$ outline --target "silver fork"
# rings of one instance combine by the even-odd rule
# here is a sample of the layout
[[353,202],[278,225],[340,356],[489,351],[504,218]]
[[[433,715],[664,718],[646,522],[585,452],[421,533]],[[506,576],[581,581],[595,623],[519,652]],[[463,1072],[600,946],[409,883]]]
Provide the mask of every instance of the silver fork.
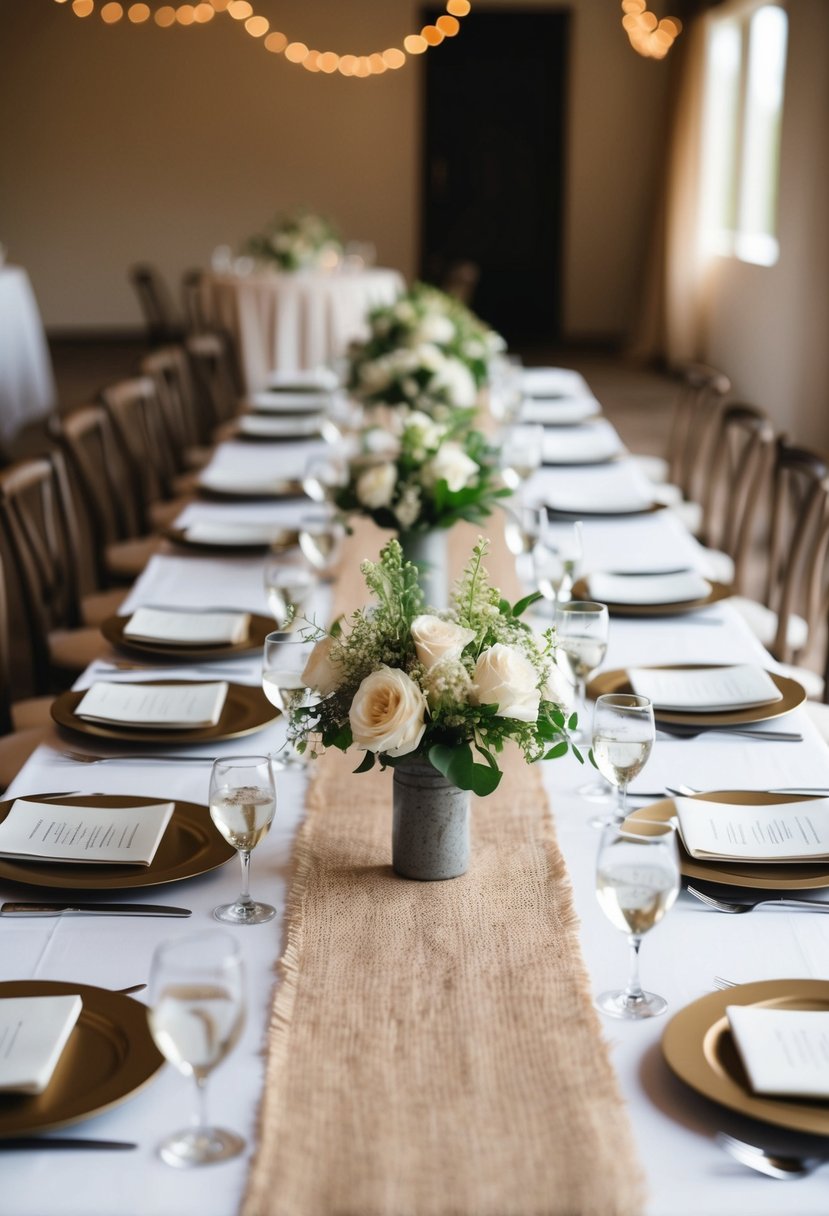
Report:
[[752,899],[736,902],[722,900],[700,890],[689,883],[685,889],[693,896],[705,904],[725,913],[740,914],[752,911],[756,908],[767,905],[782,908],[809,909],[813,911],[829,913],[829,903],[824,903],[816,900],[784,898],[758,899]]
[[789,1180],[810,1175],[829,1161],[829,1155],[806,1155],[802,1156],[774,1153],[731,1136],[723,1132],[717,1132],[715,1141],[727,1152],[739,1162],[759,1172],[776,1179]]
[[656,727],[656,734],[668,735],[673,738],[688,738],[693,739],[703,735],[716,734],[742,737],[764,741],[784,741],[797,742],[802,741],[803,736],[800,732],[763,730],[747,728],[743,729],[730,727],[717,728],[713,727],[700,727],[700,728],[661,724]]
[[132,762],[186,762],[207,764],[215,762],[216,756],[206,756],[171,754],[149,754],[145,753],[122,755],[101,755],[64,749],[56,750],[55,754],[66,760],[82,764],[93,764],[111,762],[127,763]]
[[720,976],[715,976],[713,981],[715,989],[720,990],[726,990],[737,986],[737,983]]

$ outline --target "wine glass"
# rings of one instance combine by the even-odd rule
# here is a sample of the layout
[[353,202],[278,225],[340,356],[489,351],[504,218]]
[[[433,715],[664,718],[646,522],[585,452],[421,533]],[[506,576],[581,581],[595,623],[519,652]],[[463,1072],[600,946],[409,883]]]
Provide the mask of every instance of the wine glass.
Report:
[[559,602],[568,599],[583,555],[582,524],[577,520],[567,532],[558,531],[554,534],[548,526],[540,530],[532,551],[534,577],[539,590],[546,600],[552,603],[554,613]]
[[534,545],[546,526],[547,519],[546,508],[542,507],[519,505],[505,508],[504,537],[509,551],[516,557],[531,553]]
[[[571,601],[556,604],[555,617],[558,648],[565,660],[576,688],[577,704],[580,709],[585,707],[587,678],[603,661],[607,649],[609,622],[608,610],[605,605],[589,601]],[[586,742],[588,738],[585,728],[580,726],[577,741]]]
[[307,702],[311,694],[303,679],[305,669],[315,645],[314,641],[292,634],[276,631],[265,638],[262,683],[264,694],[272,704],[282,711],[285,723],[285,740],[275,755],[276,762],[282,766],[305,763],[305,757],[294,748],[288,737],[290,713]]
[[628,983],[626,989],[606,991],[595,998],[595,1005],[603,1012],[615,1018],[639,1020],[660,1015],[668,1007],[664,997],[642,989],[639,977],[639,952],[643,935],[660,921],[676,900],[680,887],[679,860],[675,829],[670,823],[654,823],[635,825],[609,825],[604,829],[598,853],[596,872],[596,890],[599,903],[612,924],[628,935],[631,957]]
[[215,761],[212,768],[209,789],[209,807],[211,819],[225,840],[238,850],[242,871],[242,891],[234,903],[217,907],[213,912],[214,919],[233,924],[260,924],[271,920],[275,914],[274,907],[253,900],[249,892],[251,852],[267,833],[275,813],[276,797],[273,774],[269,756],[256,755],[252,756],[235,756]]
[[489,368],[489,398],[490,410],[495,421],[509,423],[518,416],[523,400],[523,372],[521,356],[509,355],[498,355],[491,360]]
[[318,576],[309,564],[302,549],[278,549],[271,551],[266,560],[263,573],[265,590],[270,611],[278,628],[283,630],[291,627],[303,609],[318,581]]
[[323,454],[310,457],[306,465],[302,481],[303,488],[307,496],[317,503],[333,502],[338,492],[348,484],[348,467],[344,458],[331,454]]
[[514,426],[508,429],[500,445],[500,460],[503,481],[508,488],[516,491],[540,466],[542,457],[543,435],[543,426]]
[[206,1104],[206,1085],[209,1074],[229,1054],[239,1037],[244,1020],[243,965],[238,945],[226,931],[210,930],[163,943],[155,950],[150,971],[150,1008],[148,1012],[149,1029],[160,1052],[183,1074],[194,1078],[198,1094],[198,1112],[194,1125],[165,1139],[158,1148],[161,1157],[169,1166],[188,1167],[216,1162],[238,1155],[245,1148],[244,1140],[234,1133],[208,1124]]
[[627,786],[643,769],[651,753],[655,736],[653,706],[648,698],[633,694],[604,694],[597,699],[594,710],[592,749],[595,762],[599,771],[618,791],[616,818],[620,823],[626,818]]
[[341,521],[332,511],[321,508],[318,512],[303,514],[299,526],[299,544],[301,552],[311,567],[323,578],[330,578],[340,559],[346,529]]

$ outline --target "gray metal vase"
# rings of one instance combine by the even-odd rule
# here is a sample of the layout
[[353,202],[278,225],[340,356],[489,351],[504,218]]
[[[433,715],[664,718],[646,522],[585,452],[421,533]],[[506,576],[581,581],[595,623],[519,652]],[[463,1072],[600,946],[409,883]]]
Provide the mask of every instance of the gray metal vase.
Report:
[[428,606],[438,609],[446,608],[448,604],[447,529],[434,529],[426,532],[400,532],[399,537],[404,557],[418,567],[419,579]]
[[465,874],[469,864],[470,844],[469,816],[470,794],[447,781],[427,760],[418,758],[394,768],[393,789],[392,866],[403,877],[425,881],[436,881],[450,879]]

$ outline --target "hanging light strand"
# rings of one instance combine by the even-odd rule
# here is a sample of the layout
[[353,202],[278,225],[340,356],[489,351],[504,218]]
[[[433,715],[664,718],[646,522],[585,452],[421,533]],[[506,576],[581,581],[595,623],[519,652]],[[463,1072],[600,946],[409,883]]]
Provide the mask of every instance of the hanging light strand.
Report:
[[647,9],[646,0],[622,0],[621,6],[623,11],[622,24],[626,31],[631,45],[635,51],[644,57],[664,59],[682,29],[682,22],[676,17],[667,17],[659,20],[654,13]]
[[[134,25],[153,21],[160,28],[206,24],[221,12],[240,24],[251,37],[260,41],[265,50],[311,72],[365,78],[402,68],[410,57],[419,55],[460,33],[461,21],[471,10],[471,0],[446,0],[445,11],[433,24],[426,25],[417,33],[406,34],[401,45],[361,55],[315,50],[302,41],[290,39],[287,34],[272,28],[269,19],[256,12],[250,0],[203,0],[199,3],[162,4],[153,11],[148,3],[122,3],[115,0],[71,0],[71,9],[77,17],[85,18],[97,13],[104,23],[111,25],[125,19]],[[55,0],[62,5],[70,0]]]

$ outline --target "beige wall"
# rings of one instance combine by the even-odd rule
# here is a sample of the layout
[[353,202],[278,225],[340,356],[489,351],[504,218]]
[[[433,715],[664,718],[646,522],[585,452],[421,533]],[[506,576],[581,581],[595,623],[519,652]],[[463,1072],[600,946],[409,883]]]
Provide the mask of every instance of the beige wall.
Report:
[[[50,0],[0,0],[0,239],[32,276],[47,326],[52,329],[134,325],[140,317],[124,273],[132,260],[153,260],[173,282],[185,268],[204,264],[217,243],[238,244],[276,211],[302,204],[333,215],[346,236],[374,240],[382,262],[413,275],[417,265],[421,72],[417,63],[369,82],[309,74],[268,53],[227,16],[199,28],[105,27],[97,17],[81,20]],[[631,52],[620,26],[616,0],[574,0],[569,91],[565,322],[568,333],[579,336],[625,333],[631,324],[648,234],[668,65],[643,60]],[[417,26],[418,5],[407,0],[260,0],[256,7],[293,38],[339,50],[384,48]]]
[[789,42],[781,153],[781,185],[779,215],[780,258],[774,267],[753,266],[730,258],[719,259],[711,269],[706,308],[705,358],[731,375],[737,395],[768,410],[778,427],[797,441],[829,450],[829,69],[829,0],[789,0]]

